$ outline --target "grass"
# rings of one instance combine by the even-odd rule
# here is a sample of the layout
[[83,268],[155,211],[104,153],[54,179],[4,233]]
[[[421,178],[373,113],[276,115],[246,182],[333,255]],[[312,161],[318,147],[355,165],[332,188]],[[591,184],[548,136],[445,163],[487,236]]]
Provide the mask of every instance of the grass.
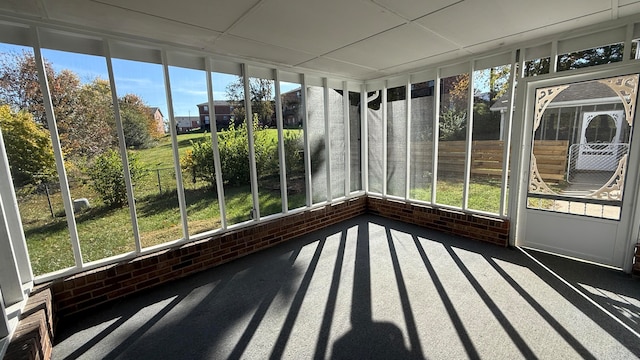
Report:
[[[183,231],[179,208],[170,137],[164,137],[155,148],[134,151],[148,172],[134,187],[137,219],[143,248],[183,238]],[[74,261],[69,232],[59,191],[52,191],[49,197],[55,217],[51,216],[47,196],[43,193],[24,194],[19,191],[18,200],[34,274],[39,275],[73,266]],[[133,251],[135,247],[129,207],[113,209],[106,207],[89,185],[80,181],[74,181],[71,187],[71,194],[74,199],[83,197],[89,199],[91,208],[75,213],[79,241],[84,263]],[[202,181],[194,181],[184,177],[184,189],[189,235],[220,228],[221,219],[217,192]],[[225,187],[225,204],[227,224],[231,225],[251,219],[252,197],[249,185],[235,187]],[[492,212],[496,212],[500,191],[499,183],[489,182],[472,183],[468,208]],[[260,182],[259,200],[261,216],[276,214],[283,210],[278,178],[269,183]],[[438,182],[438,203],[455,205],[461,198],[463,184],[453,181]],[[288,195],[289,210],[304,206],[306,201],[304,183],[300,178],[289,184]],[[190,141],[209,134],[184,134],[178,136],[179,151],[182,155],[190,146]],[[412,192],[415,198],[429,200],[431,189],[417,189]],[[278,133],[274,130],[265,130],[275,138]]]

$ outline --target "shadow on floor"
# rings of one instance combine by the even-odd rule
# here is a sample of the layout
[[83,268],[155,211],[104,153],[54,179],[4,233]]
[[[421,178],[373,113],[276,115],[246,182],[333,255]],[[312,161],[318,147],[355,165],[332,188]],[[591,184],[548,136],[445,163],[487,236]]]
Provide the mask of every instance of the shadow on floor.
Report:
[[[520,251],[476,242],[373,216],[361,216],[253,255],[61,321],[59,325],[53,355],[54,359],[98,358],[112,359],[167,358],[173,359],[308,358],[420,359],[425,358],[554,358],[579,356],[583,358],[627,358],[640,356],[640,340],[635,335],[565,283]],[[639,284],[625,275],[597,267],[589,270],[589,277],[579,268],[554,258],[537,254],[537,258],[577,287],[587,284],[592,288],[620,295],[629,304],[637,305]],[[592,293],[591,298],[611,309],[625,309],[635,314],[628,322],[637,325],[637,310]]]

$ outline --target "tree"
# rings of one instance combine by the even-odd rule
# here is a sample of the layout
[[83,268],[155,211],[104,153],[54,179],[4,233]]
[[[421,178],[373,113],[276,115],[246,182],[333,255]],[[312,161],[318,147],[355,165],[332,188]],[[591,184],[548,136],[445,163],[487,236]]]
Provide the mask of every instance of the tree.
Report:
[[30,113],[25,111],[13,112],[7,104],[0,106],[0,125],[7,153],[10,168],[13,179],[16,186],[22,186],[28,184],[36,184],[40,181],[55,176],[55,162],[51,144],[51,140],[48,131],[34,121]]
[[128,94],[119,99],[120,114],[125,136],[125,142],[127,147],[144,148],[151,146],[153,140],[152,131],[154,121],[149,108],[140,97],[134,94]]
[[[33,54],[24,51],[20,53],[0,53],[0,104],[9,104],[14,111],[25,110],[32,114],[34,120],[45,128],[48,128],[42,95],[38,79],[37,67]],[[55,72],[50,62],[45,60],[45,70],[49,83],[52,102],[57,117],[63,118],[73,113],[75,94],[74,90],[78,88],[80,82],[76,74],[68,70],[64,70],[59,73]]]
[[[272,119],[274,112],[274,80],[255,78],[250,78],[249,83],[252,112],[258,116],[260,124],[267,126],[272,126]],[[243,79],[240,75],[236,80],[228,84],[226,90],[227,98],[230,103],[234,107],[233,112],[236,124],[237,125],[245,121],[246,117],[244,105],[244,84]]]
[[73,158],[84,157],[91,157],[102,153],[117,144],[117,135],[115,129],[115,124],[110,87],[108,81],[98,78],[92,82],[81,86],[76,90],[75,111],[62,121],[58,121],[61,142],[66,153]]

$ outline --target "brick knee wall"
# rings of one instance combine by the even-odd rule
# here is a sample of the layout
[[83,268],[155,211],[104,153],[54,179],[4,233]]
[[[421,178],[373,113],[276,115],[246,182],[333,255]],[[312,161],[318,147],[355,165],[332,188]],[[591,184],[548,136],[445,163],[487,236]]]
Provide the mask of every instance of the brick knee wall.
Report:
[[506,219],[497,218],[459,211],[440,208],[397,201],[368,196],[367,201],[367,208],[369,213],[443,232],[472,239],[508,247],[510,222]]
[[366,197],[363,196],[319,208],[298,213],[252,226],[219,234],[203,240],[192,242],[173,248],[138,257],[134,259],[88,271],[54,281],[52,285],[58,316],[66,316],[131,294],[154,286],[211,268],[263,249],[360,215],[366,213]]
[[28,360],[32,359],[43,360],[51,358],[52,344],[54,331],[53,330],[53,302],[51,289],[47,286],[41,286],[33,289],[25,307],[20,317],[20,320],[11,340],[4,358],[6,360]]

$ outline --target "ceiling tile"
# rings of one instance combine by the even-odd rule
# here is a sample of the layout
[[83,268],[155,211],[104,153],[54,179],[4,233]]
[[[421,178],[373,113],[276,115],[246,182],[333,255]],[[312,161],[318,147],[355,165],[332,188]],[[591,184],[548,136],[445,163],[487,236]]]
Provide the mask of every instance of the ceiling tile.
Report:
[[601,12],[608,12],[612,4],[608,1],[594,0],[566,0],[562,1],[550,0],[537,0],[534,6],[527,6],[525,1],[492,1],[469,0],[451,6],[436,13],[419,19],[417,23],[431,29],[454,42],[466,46],[477,44],[528,31],[527,38],[533,38],[539,36],[537,31],[543,31],[545,27],[570,20],[575,28],[580,18]]
[[41,2],[37,0],[2,0],[0,3],[0,9],[12,12],[21,13],[34,16],[44,16],[44,12],[41,6]]
[[396,65],[405,63],[447,52],[456,49],[456,45],[414,24],[407,24],[327,54],[326,57],[374,68],[381,69]]
[[322,72],[327,73],[334,74],[346,77],[360,80],[375,77],[375,74],[380,74],[380,77],[386,73],[377,70],[335,60],[320,57],[303,63],[299,64],[300,67]]
[[264,43],[268,43],[287,48],[293,48],[320,55],[399,25],[404,22],[401,18],[369,2],[359,1],[329,0],[274,0],[268,2],[244,18],[230,30],[230,33],[245,38],[254,39]]
[[434,12],[461,1],[463,0],[432,0],[428,1],[420,0],[406,0],[402,1],[392,0],[373,0],[374,3],[377,3],[409,19],[415,19]]
[[109,32],[129,34],[135,37],[142,37],[201,49],[207,47],[220,33],[214,31],[151,16],[107,5],[81,0],[55,0],[55,6],[48,6],[47,9],[50,19],[72,23],[93,28],[104,29]]
[[315,56],[298,51],[260,43],[256,41],[245,39],[230,35],[224,35],[218,39],[210,50],[216,53],[220,53],[228,55],[239,56],[248,58],[292,66],[311,59]]
[[115,6],[124,9],[129,9],[133,11],[196,26],[223,32],[230,26],[240,17],[260,0],[209,1],[205,0],[179,1],[155,1],[151,7],[151,2],[143,1],[119,0],[96,0],[98,2]]

